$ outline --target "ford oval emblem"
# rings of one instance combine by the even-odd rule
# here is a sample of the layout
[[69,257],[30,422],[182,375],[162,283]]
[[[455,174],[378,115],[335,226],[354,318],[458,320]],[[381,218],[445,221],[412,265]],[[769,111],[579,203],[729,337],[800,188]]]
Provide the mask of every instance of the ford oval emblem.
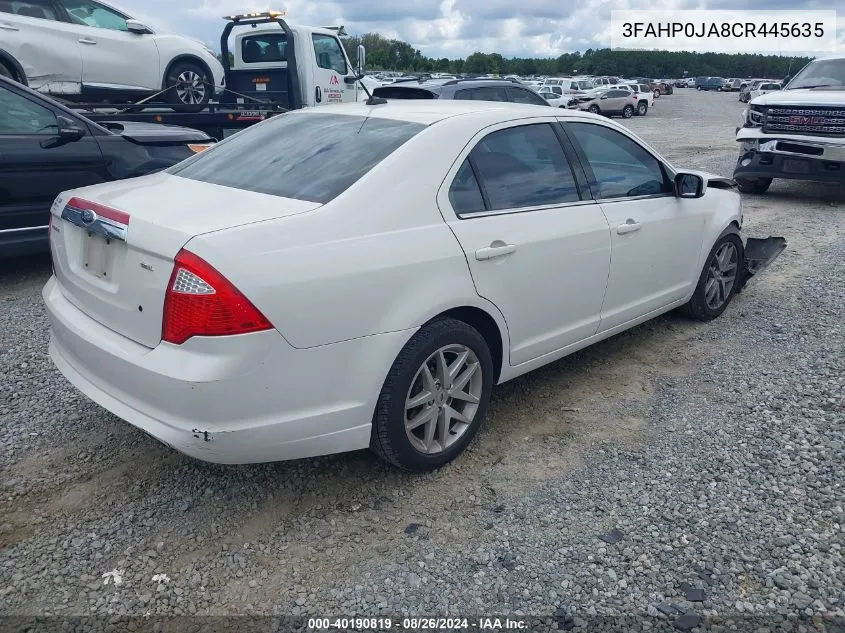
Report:
[[92,223],[97,220],[97,216],[95,212],[86,209],[82,211],[81,218],[83,222],[88,225]]

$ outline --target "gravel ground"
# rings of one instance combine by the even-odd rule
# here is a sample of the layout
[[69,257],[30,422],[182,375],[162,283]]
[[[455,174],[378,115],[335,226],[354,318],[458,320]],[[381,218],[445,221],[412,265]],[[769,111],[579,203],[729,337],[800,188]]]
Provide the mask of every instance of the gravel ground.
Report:
[[[467,454],[439,472],[418,476],[391,471],[366,452],[270,465],[223,467],[182,457],[87,401],[62,379],[46,356],[47,324],[39,293],[51,270],[43,257],[4,264],[0,272],[0,521],[0,615],[411,615],[544,615],[561,626],[644,629],[661,622],[687,629],[706,616],[747,630],[800,618],[832,629],[845,623],[845,566],[843,560],[845,441],[845,192],[809,183],[776,182],[767,196],[745,197],[747,233],[785,235],[790,247],[764,275],[752,282],[720,320],[700,325],[670,314],[503,386],[495,392],[489,420]],[[737,151],[732,132],[742,107],[734,95],[680,90],[662,98],[647,116],[625,122],[676,164],[730,175]]]

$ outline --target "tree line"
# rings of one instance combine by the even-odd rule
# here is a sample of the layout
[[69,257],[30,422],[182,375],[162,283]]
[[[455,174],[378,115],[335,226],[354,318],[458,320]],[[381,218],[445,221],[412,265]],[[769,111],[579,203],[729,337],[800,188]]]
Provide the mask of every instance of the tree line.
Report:
[[433,58],[425,56],[407,42],[386,38],[374,32],[362,35],[341,38],[349,56],[354,61],[358,44],[364,44],[367,52],[367,70],[372,71],[430,72],[459,74],[546,75],[581,74],[679,78],[686,72],[688,76],[751,77],[781,78],[793,74],[813,58],[739,53],[708,53],[634,50],[588,49],[583,52],[566,53],[554,58],[505,58],[501,54],[476,52],[463,59]]

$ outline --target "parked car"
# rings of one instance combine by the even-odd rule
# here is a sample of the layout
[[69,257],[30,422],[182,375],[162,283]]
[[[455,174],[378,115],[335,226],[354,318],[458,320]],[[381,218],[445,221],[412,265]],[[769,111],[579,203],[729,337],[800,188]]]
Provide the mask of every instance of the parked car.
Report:
[[724,79],[719,77],[709,77],[699,85],[697,85],[697,89],[703,91],[722,91],[724,86]]
[[755,80],[752,80],[746,84],[746,86],[741,89],[738,96],[738,101],[747,103],[750,97],[751,91],[759,87],[765,80],[759,79]]
[[761,82],[756,88],[752,89],[749,93],[749,101],[755,99],[755,98],[774,91],[778,91],[782,88],[780,83],[772,82]]
[[224,71],[214,51],[198,41],[182,36],[155,32],[150,26],[98,0],[2,0],[0,4],[0,74],[45,93],[79,101],[140,99],[164,90],[169,103],[186,111],[200,111],[215,93],[223,89]]
[[390,100],[401,99],[443,99],[500,101],[547,106],[551,105],[536,92],[516,81],[492,79],[458,79],[454,80],[415,82],[402,82],[376,88],[372,91],[374,96]]
[[653,106],[654,100],[654,93],[652,92],[649,84],[642,84],[632,83],[625,86],[638,95],[638,100],[635,113],[638,115],[643,115],[647,114],[649,108]]
[[[675,308],[705,322],[721,315],[751,274],[782,251],[785,242],[776,238],[743,244],[741,201],[730,180],[701,172],[679,171],[623,126],[586,113],[497,104],[398,100],[377,106],[342,104],[301,110],[273,117],[160,174],[62,193],[53,205],[51,245],[55,272],[42,291],[51,325],[50,356],[67,379],[89,398],[173,448],[205,461],[230,463],[274,461],[369,448],[392,464],[411,471],[428,471],[448,463],[463,451],[483,422],[495,386]],[[765,261],[748,262],[746,250],[766,252]]]
[[657,98],[661,95],[669,95],[673,94],[674,90],[673,82],[662,81],[656,81],[651,83],[651,87],[652,91]]
[[618,87],[618,86],[600,91],[589,100],[578,104],[578,109],[607,116],[620,115],[624,118],[631,118],[635,113],[640,101],[639,95],[626,87]]
[[689,88],[693,88],[696,87],[696,78],[687,78],[685,87]]
[[556,107],[566,107],[573,95],[561,95],[547,88],[544,88],[537,93],[550,105]]
[[147,174],[170,166],[208,147],[212,141],[205,133],[185,128],[116,121],[97,125],[42,94],[4,77],[0,77],[0,258],[48,250],[48,225],[50,205],[62,190]]
[[723,90],[728,92],[735,91],[740,91],[744,82],[738,78],[729,78],[731,79],[726,79],[723,86]]

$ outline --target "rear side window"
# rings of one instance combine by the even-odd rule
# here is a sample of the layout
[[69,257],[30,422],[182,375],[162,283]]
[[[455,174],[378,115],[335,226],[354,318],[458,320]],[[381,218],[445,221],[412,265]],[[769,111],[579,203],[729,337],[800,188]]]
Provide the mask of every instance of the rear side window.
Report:
[[478,182],[468,159],[466,159],[457,173],[449,191],[449,200],[455,212],[459,215],[481,212],[485,211],[485,205]]
[[437,95],[431,91],[423,88],[390,86],[383,86],[373,90],[373,95],[379,97],[387,99],[432,99],[437,98]]
[[490,133],[473,148],[469,158],[480,181],[480,186],[486,197],[486,209],[491,210],[513,209],[574,202],[580,199],[571,168],[558,138],[550,124],[544,123],[518,126]]
[[507,94],[503,86],[499,86],[497,87],[482,87],[470,89],[471,99],[475,100],[492,101],[498,101],[507,102],[508,100]]
[[241,41],[241,56],[244,63],[281,62],[287,60],[286,49],[287,42],[285,33],[266,33],[264,34],[252,35],[244,37]]
[[326,203],[342,193],[380,162],[427,126],[421,124],[380,118],[316,113],[293,113],[277,116],[267,122],[249,128],[205,151],[167,170],[171,174],[184,178],[273,195],[321,203]]

